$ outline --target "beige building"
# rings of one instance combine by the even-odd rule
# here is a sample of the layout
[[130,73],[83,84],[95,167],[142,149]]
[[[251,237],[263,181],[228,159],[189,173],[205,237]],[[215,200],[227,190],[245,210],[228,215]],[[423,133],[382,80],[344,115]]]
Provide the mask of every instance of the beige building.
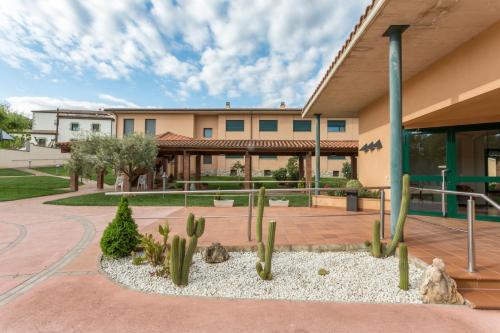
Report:
[[[215,140],[314,140],[315,132],[314,121],[301,118],[302,109],[285,107],[283,104],[280,108],[233,108],[228,105],[224,108],[172,109],[106,109],[106,111],[114,114],[116,119],[116,132],[118,137],[134,132],[160,136],[168,132],[171,139],[172,135],[181,135],[185,138]],[[344,141],[356,141],[358,136],[358,119],[351,117],[324,118],[321,123],[322,139]],[[201,175],[229,175],[234,164],[238,162],[245,165],[244,156],[240,153],[230,154],[202,155],[201,160]],[[271,175],[272,171],[285,166],[290,156],[267,154],[263,155],[252,155],[252,176]],[[348,156],[329,155],[321,157],[321,176],[336,177],[342,176],[342,163],[351,161]],[[190,165],[193,172],[195,163],[194,158]],[[181,156],[178,164],[183,165]]]
[[[337,56],[314,93],[304,108],[303,116],[307,119],[318,113],[324,117],[347,118],[359,118],[359,137],[358,176],[362,183],[368,186],[391,185],[392,167],[402,166],[402,172],[410,174],[413,186],[468,191],[485,194],[500,203],[500,42],[500,1],[478,0],[442,1],[374,0]],[[465,217],[465,199],[447,196],[443,212],[440,195],[423,195],[413,194],[410,207],[412,213]],[[476,203],[476,211],[479,218],[499,221],[499,212],[479,198]],[[398,105],[401,121],[397,119]],[[397,136],[390,136],[393,129]]]

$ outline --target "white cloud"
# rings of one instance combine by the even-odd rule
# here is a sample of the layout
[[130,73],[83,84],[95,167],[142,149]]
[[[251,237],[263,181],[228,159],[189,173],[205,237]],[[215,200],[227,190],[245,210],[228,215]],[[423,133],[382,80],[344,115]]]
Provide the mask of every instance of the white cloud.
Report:
[[254,0],[209,1],[203,0],[127,0],[113,1],[91,0],[79,1],[59,0],[0,1],[0,60],[15,68],[36,68],[40,75],[54,76],[54,72],[61,71],[65,74],[82,76],[94,72],[98,78],[117,80],[122,79],[133,80],[134,72],[139,71],[165,79],[168,89],[187,102],[191,93],[205,91],[210,95],[228,97],[253,97],[260,105],[275,106],[283,99],[290,105],[303,105],[308,96],[370,0],[345,1],[341,0]]
[[56,98],[40,96],[14,96],[6,98],[6,100],[10,106],[14,111],[20,112],[28,116],[31,116],[31,111],[35,110],[58,109],[56,108],[64,109],[87,110],[96,110],[105,108],[120,107],[141,107],[127,100],[115,97],[111,95],[103,94],[99,94],[99,99],[107,102],[101,102],[78,100],[63,98]]

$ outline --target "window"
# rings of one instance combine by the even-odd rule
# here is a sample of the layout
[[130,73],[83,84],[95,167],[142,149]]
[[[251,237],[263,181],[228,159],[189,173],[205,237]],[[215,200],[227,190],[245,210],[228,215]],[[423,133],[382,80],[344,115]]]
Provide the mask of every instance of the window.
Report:
[[340,176],[340,172],[336,170],[335,170],[333,171],[332,172],[332,177],[339,177]]
[[70,126],[70,130],[73,131],[78,131],[80,130],[80,126],[79,123],[71,123]]
[[226,120],[226,131],[231,132],[240,132],[244,131],[244,120]]
[[92,132],[100,132],[100,124],[96,123],[92,123],[94,124],[91,124],[91,128]]
[[344,120],[328,120],[327,124],[328,130],[328,132],[345,132],[346,125],[346,121]]
[[211,128],[204,128],[203,131],[203,137],[206,138],[212,138],[213,136],[213,129]]
[[47,146],[46,145],[46,138],[39,138],[37,139],[36,139],[38,146],[43,147]]
[[331,155],[329,155],[328,158],[328,160],[345,160],[345,156]]
[[203,155],[203,164],[212,164],[212,155]]
[[259,123],[259,130],[262,132],[276,132],[278,129],[278,121],[276,120],[260,120]]
[[156,120],[154,119],[146,119],[145,122],[145,134],[148,135],[154,136],[156,133]]
[[277,156],[275,155],[260,155],[259,158],[262,159],[267,159],[276,160],[277,158]]
[[242,159],[245,157],[242,155],[225,155],[226,159]]
[[132,134],[134,131],[134,119],[124,119],[124,121],[123,134],[126,135]]
[[293,123],[293,131],[296,132],[311,132],[311,121],[309,120],[294,120]]
[[265,177],[269,177],[272,176],[272,171],[270,170],[264,170],[264,175]]

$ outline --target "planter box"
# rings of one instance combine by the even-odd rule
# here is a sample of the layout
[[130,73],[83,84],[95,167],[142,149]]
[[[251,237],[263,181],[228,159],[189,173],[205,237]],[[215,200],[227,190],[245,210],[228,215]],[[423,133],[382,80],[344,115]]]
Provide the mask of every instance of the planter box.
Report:
[[289,200],[274,200],[270,199],[269,202],[269,206],[272,207],[288,207],[289,205]]
[[215,200],[214,198],[214,207],[233,207],[234,201],[235,200]]
[[[334,207],[339,208],[346,209],[346,197],[331,196],[323,195],[314,195],[312,198],[312,205],[319,207]],[[358,208],[361,210],[380,210],[380,199],[376,198],[358,198]],[[390,201],[386,199],[385,206],[386,210],[390,209]]]

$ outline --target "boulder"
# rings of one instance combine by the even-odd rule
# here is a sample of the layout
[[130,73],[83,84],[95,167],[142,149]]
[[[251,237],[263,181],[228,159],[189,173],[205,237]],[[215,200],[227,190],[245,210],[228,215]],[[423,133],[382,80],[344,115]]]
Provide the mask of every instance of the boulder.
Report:
[[209,246],[202,251],[202,257],[205,262],[210,263],[220,263],[225,261],[229,259],[229,255],[226,249],[219,243],[211,243],[213,244]]
[[442,259],[434,258],[432,264],[427,267],[420,285],[420,291],[423,303],[430,304],[464,304],[464,298],[457,290],[456,282],[445,272],[445,265]]

